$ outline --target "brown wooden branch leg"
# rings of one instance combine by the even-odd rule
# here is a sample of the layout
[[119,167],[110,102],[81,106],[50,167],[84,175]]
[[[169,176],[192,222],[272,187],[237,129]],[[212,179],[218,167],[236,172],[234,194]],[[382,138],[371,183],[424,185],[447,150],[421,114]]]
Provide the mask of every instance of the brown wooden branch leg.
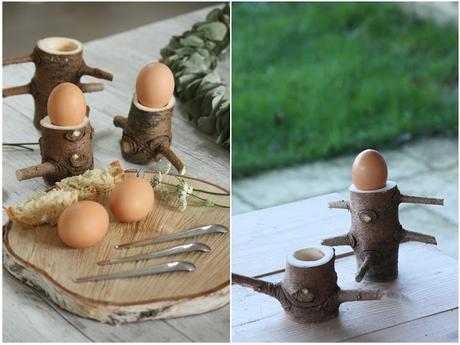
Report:
[[160,148],[160,152],[169,160],[176,169],[180,175],[184,175],[186,170],[184,165],[182,162],[172,150],[168,147],[164,145],[163,144]]
[[364,261],[356,274],[355,279],[356,282],[358,282],[362,281],[363,278],[367,272],[369,268],[370,260],[370,256],[367,255]]
[[104,90],[104,85],[101,83],[79,83],[78,85],[82,91],[83,92],[95,92]]
[[16,95],[29,94],[31,93],[30,86],[30,84],[25,84],[27,85],[24,85],[13,87],[3,89],[3,97],[7,97]]
[[107,80],[112,81],[113,79],[113,75],[110,73],[97,68],[90,67],[86,65],[82,68],[82,75],[86,75],[93,76],[93,77]]
[[250,288],[251,288],[255,291],[266,294],[272,297],[278,298],[281,289],[281,285],[262,280],[249,277],[233,273],[232,274],[232,284],[235,284]]
[[347,245],[351,245],[350,240],[347,233],[344,235],[338,236],[325,239],[324,238],[321,242],[322,245],[333,246]]
[[355,290],[340,290],[337,296],[339,304],[340,303],[352,301],[373,300],[378,300],[382,297],[379,290],[378,289],[374,290],[365,290],[357,289]]
[[127,118],[122,116],[115,116],[113,120],[114,125],[119,128],[125,129],[127,125]]
[[442,199],[432,198],[420,197],[405,195],[401,194],[400,198],[400,202],[403,203],[425,204],[436,205],[444,205],[444,200]]
[[431,244],[437,245],[437,242],[435,237],[433,236],[424,234],[417,232],[412,231],[404,230],[404,234],[402,240],[405,241],[416,241]]
[[4,58],[3,61],[3,66],[8,65],[15,64],[19,64],[29,62],[33,62],[34,60],[34,56],[33,54],[29,54],[27,55],[11,58]]
[[19,181],[30,179],[32,178],[45,176],[54,174],[58,172],[58,168],[53,164],[49,162],[45,162],[45,163],[17,170],[16,172],[16,176]]
[[350,210],[350,207],[349,202],[342,200],[338,201],[336,201],[330,202],[328,203],[328,207],[331,208],[345,209]]

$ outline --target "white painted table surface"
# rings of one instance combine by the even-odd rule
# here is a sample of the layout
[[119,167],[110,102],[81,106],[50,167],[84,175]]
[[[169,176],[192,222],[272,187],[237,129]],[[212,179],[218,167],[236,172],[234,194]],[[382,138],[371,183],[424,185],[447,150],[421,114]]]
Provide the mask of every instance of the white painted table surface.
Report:
[[[17,281],[4,271],[3,278],[3,341],[8,342],[186,342],[194,341],[207,342],[229,341],[229,306],[201,315],[169,320],[151,321],[115,326],[106,325],[79,317],[62,310],[35,291]],[[187,30],[196,22],[203,20],[211,7],[84,44],[84,57],[88,65],[109,71],[114,74],[114,82],[102,81],[105,85],[105,91],[86,94],[88,104],[91,108],[90,119],[95,131],[93,145],[96,168],[103,168],[116,159],[120,160],[124,167],[157,168],[165,163],[137,166],[122,159],[119,146],[122,131],[112,125],[113,116],[120,114],[126,116],[130,106],[137,74],[143,65],[159,60],[161,48],[165,46],[173,35],[178,35]],[[179,101],[173,117],[173,149],[186,165],[187,175],[202,178],[229,189],[229,152],[215,143],[213,138],[202,133],[191,124],[182,112]],[[4,148],[3,153],[3,205],[10,205],[24,200],[30,193],[45,190],[46,186],[41,178],[20,182],[15,179],[16,169],[40,163],[39,150],[33,152]],[[33,101],[30,95],[8,97],[3,100],[3,142],[37,142],[40,134],[32,125],[33,111]],[[34,69],[31,63],[5,67],[3,71],[3,87],[22,85],[31,79]],[[229,81],[229,58],[219,65],[218,71],[225,81]],[[92,78],[85,77],[82,81],[96,81]],[[3,212],[3,223],[7,219]]]
[[[232,285],[232,342],[239,342],[438,342],[458,342],[458,261],[440,252],[435,246],[415,242],[401,243],[399,254],[399,276],[396,281],[389,283],[354,282],[356,267],[354,255],[338,258],[335,265],[338,276],[338,285],[344,289],[361,288],[379,288],[384,294],[380,301],[365,301],[345,303],[340,306],[339,317],[322,323],[308,325],[295,323],[285,317],[284,312],[277,300],[271,297],[237,285]],[[350,226],[350,215],[346,210],[328,209],[327,202],[343,199],[339,194],[334,193],[284,205],[234,216],[232,220],[232,272],[276,282],[282,280],[286,255],[295,250],[320,244],[321,239],[346,233]],[[351,247],[336,247],[336,254],[351,252]],[[423,232],[424,228],[411,230]],[[437,207],[420,205],[418,207]]]

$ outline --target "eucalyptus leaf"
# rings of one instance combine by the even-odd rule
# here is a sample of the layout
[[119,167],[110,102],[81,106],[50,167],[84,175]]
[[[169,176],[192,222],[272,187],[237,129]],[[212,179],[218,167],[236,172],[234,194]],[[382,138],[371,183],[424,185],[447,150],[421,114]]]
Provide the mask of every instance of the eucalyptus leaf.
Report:
[[227,33],[227,29],[226,25],[220,22],[212,22],[210,23],[206,23],[201,25],[197,27],[197,31],[200,36],[210,40],[217,41],[223,40]]
[[222,8],[214,9],[208,13],[205,21],[196,23],[191,28],[179,36],[173,36],[167,46],[161,49],[162,62],[168,65],[174,74],[176,83],[176,94],[183,104],[183,108],[192,122],[201,130],[216,137],[216,142],[228,148],[230,141],[230,104],[228,87],[224,85],[219,75],[215,70],[218,63],[228,53],[230,44],[230,9],[228,3]]

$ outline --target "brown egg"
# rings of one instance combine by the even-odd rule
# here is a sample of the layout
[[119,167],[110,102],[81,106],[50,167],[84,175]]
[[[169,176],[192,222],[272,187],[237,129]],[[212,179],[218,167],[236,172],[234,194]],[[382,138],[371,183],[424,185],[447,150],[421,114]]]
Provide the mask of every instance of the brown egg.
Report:
[[52,90],[48,99],[47,106],[48,115],[52,124],[59,126],[74,126],[79,124],[85,119],[87,106],[84,94],[75,84],[66,82],[58,85]]
[[154,63],[144,66],[139,73],[136,82],[136,92],[139,103],[150,108],[161,108],[167,105],[173,94],[175,85],[173,72],[165,64],[159,63]]
[[82,249],[90,247],[96,244],[104,238],[109,228],[109,215],[105,208],[99,203],[92,201],[80,201],[66,208],[59,217],[57,228],[60,239],[69,247]]
[[382,155],[377,150],[367,149],[358,154],[353,163],[352,170],[352,179],[355,187],[361,190],[374,190],[383,188],[386,186],[387,178],[387,165]]
[[115,185],[109,196],[109,202],[112,213],[117,220],[121,222],[136,222],[145,218],[152,209],[154,201],[154,194],[153,189],[149,182],[141,178],[133,177],[129,177]]

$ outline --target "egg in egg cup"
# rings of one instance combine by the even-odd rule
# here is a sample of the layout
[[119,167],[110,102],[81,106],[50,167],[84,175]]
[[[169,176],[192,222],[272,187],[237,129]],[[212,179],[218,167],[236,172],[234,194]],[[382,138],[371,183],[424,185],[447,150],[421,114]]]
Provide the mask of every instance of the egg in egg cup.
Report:
[[429,204],[434,205],[443,205],[443,199],[439,199],[410,196],[401,194],[395,182],[387,179],[387,166],[382,156],[376,150],[365,150],[356,157],[352,170],[353,184],[349,187],[350,195],[350,201],[337,201],[329,203],[329,208],[347,209],[351,214],[351,229],[347,234],[322,240],[322,244],[330,246],[348,245],[353,249],[356,258],[358,269],[355,279],[358,283],[364,278],[369,281],[380,282],[394,281],[398,275],[398,259],[399,243],[409,241],[417,241],[436,245],[435,237],[404,229],[399,221],[398,210],[401,203]]
[[42,176],[47,184],[52,185],[64,178],[79,175],[90,169],[93,169],[93,159],[92,140],[94,132],[88,117],[89,111],[82,91],[72,83],[62,83],[55,87],[51,93],[48,102],[48,111],[49,115],[41,119],[40,123],[41,131],[41,137],[39,141],[42,163],[37,165],[17,170],[16,177],[20,181]]
[[138,164],[147,164],[152,161],[159,161],[162,157],[166,157],[181,175],[185,174],[185,166],[170,147],[172,138],[172,117],[175,104],[174,89],[174,76],[167,66],[159,63],[153,63],[145,66],[138,75],[135,91],[127,118],[122,116],[115,116],[113,121],[115,126],[123,129],[120,145],[123,158],[130,162]]
[[281,304],[287,316],[294,321],[301,323],[313,323],[326,321],[338,315],[340,303],[353,301],[376,300],[382,298],[378,290],[341,290],[337,283],[337,275],[335,269],[335,249],[325,246],[319,246],[312,248],[303,248],[295,251],[287,257],[285,274],[282,281],[278,283],[273,283],[266,281],[236,274],[232,274],[232,283],[252,288],[256,291],[266,294],[277,299]]
[[30,94],[34,97],[35,109],[33,124],[37,129],[41,129],[40,121],[47,115],[47,100],[52,90],[60,83],[64,81],[75,84],[84,92],[92,92],[104,90],[104,85],[101,83],[80,83],[81,76],[87,75],[107,80],[112,81],[113,77],[111,73],[104,71],[100,69],[87,66],[83,58],[83,44],[79,41],[71,38],[63,37],[48,37],[38,41],[36,46],[32,53],[21,57],[9,58],[3,59],[3,65],[17,64],[21,63],[32,62],[35,64],[35,74],[31,81],[25,85],[3,89],[3,97],[25,94]]

